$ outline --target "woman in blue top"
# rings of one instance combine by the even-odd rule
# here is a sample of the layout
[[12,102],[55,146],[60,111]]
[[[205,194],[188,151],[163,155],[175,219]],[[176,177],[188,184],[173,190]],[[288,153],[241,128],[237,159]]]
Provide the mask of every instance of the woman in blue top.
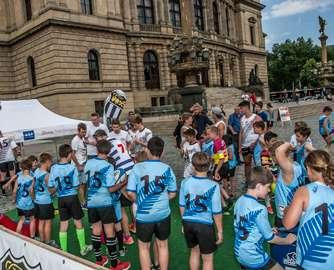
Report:
[[326,270],[333,269],[334,261],[334,164],[327,152],[320,150],[316,150],[309,154],[305,161],[309,178],[311,183],[298,189],[290,206],[283,220],[283,224],[287,229],[291,229],[299,223],[297,246],[297,264],[303,269],[309,269]]
[[330,116],[332,112],[332,109],[328,106],[327,106],[323,108],[323,112],[319,119],[319,132],[325,141],[327,145],[326,147],[329,148],[332,142],[330,136],[332,132],[332,129],[330,120]]

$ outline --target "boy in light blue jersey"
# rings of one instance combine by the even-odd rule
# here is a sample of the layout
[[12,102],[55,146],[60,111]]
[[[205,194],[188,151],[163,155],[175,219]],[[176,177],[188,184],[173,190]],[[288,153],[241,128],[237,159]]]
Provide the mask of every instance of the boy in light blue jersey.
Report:
[[332,127],[330,117],[332,113],[332,108],[328,106],[324,106],[322,114],[319,118],[319,132],[321,136],[322,136],[326,143],[326,147],[329,149],[332,143],[332,139],[330,135],[332,134]]
[[261,121],[258,121],[253,124],[254,133],[258,135],[258,138],[255,143],[253,151],[253,161],[254,167],[260,167],[261,165],[261,155],[263,148],[264,144],[265,144],[264,140],[264,136],[266,129],[265,122]]
[[92,240],[97,264],[103,266],[108,263],[108,259],[106,256],[102,256],[101,245],[101,234],[104,230],[106,237],[106,244],[110,258],[112,270],[128,270],[132,265],[128,262],[121,262],[118,260],[117,241],[114,228],[116,220],[114,208],[114,198],[112,197],[112,193],[116,192],[126,184],[126,182],[116,184],[114,176],[114,166],[107,161],[111,148],[111,143],[105,140],[101,140],[96,143],[98,157],[88,160],[85,166],[84,172],[86,176],[87,190],[87,197],[88,219],[92,226]]
[[283,270],[265,251],[263,245],[264,241],[279,245],[288,245],[293,243],[296,239],[295,235],[289,234],[286,238],[282,238],[275,235],[268,219],[268,213],[266,207],[258,202],[258,199],[264,199],[268,193],[273,177],[269,170],[260,167],[256,167],[252,169],[250,180],[246,183],[248,188],[247,193],[239,198],[235,204],[234,213],[234,228],[235,234],[234,253],[238,261],[241,265],[242,269],[251,270],[275,270]]
[[78,196],[78,189],[79,185],[78,172],[77,168],[71,163],[73,152],[71,146],[67,144],[64,144],[59,147],[58,153],[60,158],[59,163],[52,166],[49,177],[48,188],[51,193],[56,193],[58,198],[58,206],[60,217],[60,228],[59,237],[61,249],[67,253],[67,232],[70,218],[73,218],[80,247],[80,255],[85,256],[92,250],[92,246],[86,245],[84,228],[81,220],[84,216]]
[[298,189],[288,210],[283,220],[284,226],[288,229],[294,228],[299,222],[297,242],[297,261],[298,269],[313,270],[326,270],[333,269],[334,263],[334,173],[333,160],[327,152],[319,150],[315,150],[309,154],[305,161],[309,178],[311,183]]
[[284,215],[285,209],[289,206],[292,201],[293,197],[295,193],[299,187],[305,184],[305,177],[303,174],[302,167],[296,162],[292,161],[289,155],[294,150],[293,146],[289,143],[285,143],[281,141],[275,141],[270,148],[270,151],[274,162],[280,167],[279,174],[276,181],[275,194],[275,200],[276,212],[275,225],[278,227],[283,227],[282,222]]
[[141,269],[150,269],[151,264],[150,255],[150,244],[154,234],[159,247],[159,262],[161,270],[167,270],[169,258],[168,245],[168,238],[170,234],[170,216],[171,212],[169,204],[169,200],[175,197],[177,189],[175,176],[170,166],[160,161],[164,148],[164,141],[158,137],[153,137],[148,141],[147,148],[147,152],[149,160],[138,163],[134,166],[129,176],[127,187],[128,194],[131,199],[136,202],[138,206],[136,218],[136,223]]
[[[183,224],[184,235],[188,246],[191,250],[191,254],[189,260],[190,269],[197,269],[197,266],[200,265],[200,259],[202,256],[203,264],[203,269],[213,269],[213,254],[217,248],[217,244],[222,243],[223,239],[221,197],[219,184],[209,179],[207,173],[210,166],[210,162],[211,158],[204,153],[194,153],[192,160],[192,165],[195,173],[196,174],[182,181],[179,197],[179,203]],[[217,240],[216,242],[215,233],[213,222],[215,222],[217,229]]]
[[17,212],[19,217],[20,217],[19,221],[17,225],[16,232],[21,233],[22,228],[25,220],[25,218],[29,218],[30,224],[30,237],[33,238],[35,237],[35,211],[34,207],[33,198],[34,179],[30,173],[31,167],[31,163],[26,159],[21,162],[20,167],[22,172],[17,174],[17,180],[14,187],[13,194],[13,199],[16,203]]
[[39,157],[39,162],[40,166],[36,169],[34,173],[35,183],[34,187],[35,195],[35,201],[36,217],[39,221],[38,226],[39,237],[41,241],[47,244],[54,245],[54,241],[51,241],[52,220],[54,217],[54,209],[52,199],[48,189],[47,185],[49,181],[49,170],[51,166],[52,162],[52,156],[48,153],[41,153]]

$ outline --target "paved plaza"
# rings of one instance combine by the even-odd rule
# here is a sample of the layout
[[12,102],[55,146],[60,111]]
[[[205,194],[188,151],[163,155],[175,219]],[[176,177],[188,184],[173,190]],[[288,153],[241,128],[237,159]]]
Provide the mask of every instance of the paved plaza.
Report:
[[[318,115],[314,115],[303,119],[296,119],[289,124],[285,125],[283,129],[279,123],[274,127],[274,131],[278,133],[280,138],[289,141],[291,135],[293,131],[294,122],[302,120],[308,123],[312,130],[311,138],[315,147],[321,149],[324,147],[324,143],[318,132]],[[177,179],[182,180],[184,162],[180,154],[175,148],[174,138],[170,137],[162,136],[166,143],[166,148],[164,156],[164,161],[171,165],[175,172]],[[63,138],[59,138],[53,141],[43,141],[37,144],[29,144],[24,147],[23,155],[26,156],[33,154],[37,155],[43,151],[47,151],[51,153],[55,156],[56,151],[56,147],[62,143],[66,142],[70,142],[71,137],[65,137]],[[7,197],[0,197],[0,213],[3,213],[16,207],[14,205],[11,201],[11,198]],[[244,180],[243,167],[238,167],[237,171],[236,176],[239,181],[239,193],[241,192],[242,184]]]

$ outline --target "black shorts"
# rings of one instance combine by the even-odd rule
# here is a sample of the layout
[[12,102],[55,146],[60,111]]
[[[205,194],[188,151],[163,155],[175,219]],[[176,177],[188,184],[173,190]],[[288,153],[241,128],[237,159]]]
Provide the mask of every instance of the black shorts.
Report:
[[36,218],[40,220],[49,220],[54,218],[54,209],[53,204],[35,204],[35,206]]
[[232,168],[234,169],[229,169],[228,173],[228,177],[234,177],[235,175],[236,168]]
[[6,162],[0,163],[0,170],[2,173],[6,173],[6,172],[15,170],[15,162],[13,161],[8,161],[10,162]]
[[196,223],[189,222],[183,221],[183,224],[184,234],[188,248],[193,248],[197,246],[198,244],[201,254],[210,254],[216,251],[217,248],[214,228],[212,225]]
[[30,217],[35,216],[35,210],[34,208],[30,210],[24,210],[17,208],[17,212],[18,216]]
[[[257,268],[257,270],[271,270],[277,263],[276,261],[271,258],[270,258],[267,264],[260,268]],[[249,270],[252,268],[248,268],[246,267],[241,265],[241,269],[244,270]]]
[[[221,180],[223,179],[227,179],[229,175],[229,166],[228,162],[224,163],[223,163],[222,167],[220,169],[219,174],[221,178]],[[214,170],[215,171],[217,167],[217,165],[215,165]]]
[[128,207],[132,206],[133,203],[129,200],[122,194],[121,195],[120,199],[121,207]]
[[253,149],[250,147],[244,147],[246,148],[242,148],[242,153],[243,157],[250,155],[253,155]]
[[146,243],[151,242],[154,234],[157,239],[158,239],[162,241],[167,240],[169,236],[171,231],[170,221],[170,217],[169,215],[166,219],[159,221],[161,222],[151,223],[143,223],[136,221],[136,232],[137,238],[141,241]]
[[60,221],[66,221],[72,218],[76,220],[81,220],[84,216],[83,210],[82,210],[80,202],[77,196],[78,195],[70,195],[72,196],[68,196],[59,198],[58,203],[59,212],[60,216]]
[[111,205],[110,207],[92,208],[88,208],[88,220],[90,224],[96,223],[101,221],[103,225],[104,224],[108,224],[115,223],[116,220],[115,215],[114,209]]

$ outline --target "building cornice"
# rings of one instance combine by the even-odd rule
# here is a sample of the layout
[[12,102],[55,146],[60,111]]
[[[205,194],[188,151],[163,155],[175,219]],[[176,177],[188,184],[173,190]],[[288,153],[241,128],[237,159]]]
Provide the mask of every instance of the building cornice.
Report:
[[251,7],[261,11],[262,10],[265,8],[265,4],[264,6],[262,3],[252,0],[236,0],[236,4],[243,4]]

